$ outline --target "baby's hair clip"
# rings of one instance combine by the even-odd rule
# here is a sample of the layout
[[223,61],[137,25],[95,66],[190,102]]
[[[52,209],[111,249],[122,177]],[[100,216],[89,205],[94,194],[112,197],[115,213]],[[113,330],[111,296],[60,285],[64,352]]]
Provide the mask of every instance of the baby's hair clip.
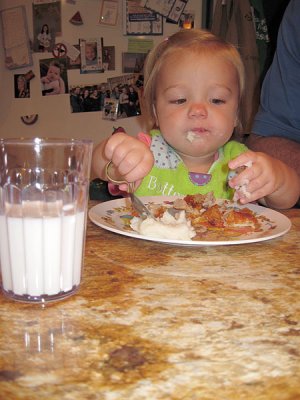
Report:
[[167,37],[162,41],[168,41],[169,37]]

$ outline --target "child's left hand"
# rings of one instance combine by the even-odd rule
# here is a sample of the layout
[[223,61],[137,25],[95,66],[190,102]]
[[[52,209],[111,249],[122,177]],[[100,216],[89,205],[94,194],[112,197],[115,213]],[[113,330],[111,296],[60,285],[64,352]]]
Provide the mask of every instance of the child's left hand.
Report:
[[258,200],[262,200],[263,198],[276,192],[280,188],[283,183],[283,173],[281,173],[281,162],[271,157],[264,153],[257,152],[253,152],[249,150],[229,162],[228,165],[230,169],[235,170],[241,167],[245,167],[242,171],[228,181],[229,186],[237,190],[237,196],[240,202],[244,204]]

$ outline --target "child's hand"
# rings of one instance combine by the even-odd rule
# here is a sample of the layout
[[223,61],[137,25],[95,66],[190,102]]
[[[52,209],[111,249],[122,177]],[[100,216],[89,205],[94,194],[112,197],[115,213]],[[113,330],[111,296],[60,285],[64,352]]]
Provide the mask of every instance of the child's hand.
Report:
[[261,199],[274,193],[280,188],[283,183],[284,178],[281,169],[281,162],[263,153],[247,151],[228,163],[229,168],[233,170],[239,169],[241,167],[246,167],[229,181],[229,185],[237,190],[237,194],[240,201],[243,204]]
[[[134,182],[139,181],[145,177],[150,171],[153,165],[154,161],[152,153],[147,145],[141,141],[122,132],[118,132],[111,136],[107,142],[104,149],[104,154],[107,159],[112,161],[116,169],[116,173],[123,177],[123,178],[129,182]],[[126,185],[120,185],[120,190],[127,190]]]

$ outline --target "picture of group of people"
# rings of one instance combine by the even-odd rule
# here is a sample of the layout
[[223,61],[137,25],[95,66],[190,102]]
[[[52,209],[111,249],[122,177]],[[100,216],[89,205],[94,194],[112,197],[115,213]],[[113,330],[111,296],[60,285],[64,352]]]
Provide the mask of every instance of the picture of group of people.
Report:
[[70,87],[70,101],[72,112],[78,113],[79,112],[83,112],[102,111],[104,106],[104,102],[106,98],[110,96],[109,92],[105,84],[99,84],[101,85],[89,86],[82,86],[84,87],[78,86]]
[[141,115],[139,95],[139,88],[132,84],[119,84],[112,87],[108,82],[91,86],[83,86],[78,85],[70,87],[70,102],[72,113],[99,111],[103,111],[103,119],[111,119],[124,118]]

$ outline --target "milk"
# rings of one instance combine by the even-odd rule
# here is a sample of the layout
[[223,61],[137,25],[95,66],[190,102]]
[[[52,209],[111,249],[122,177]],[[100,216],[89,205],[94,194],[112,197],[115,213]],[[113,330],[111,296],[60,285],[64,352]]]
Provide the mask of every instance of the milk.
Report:
[[[13,292],[14,295],[31,298],[40,298],[45,295],[49,296],[64,295],[80,285],[85,227],[85,211],[76,212],[76,205],[64,207],[56,204],[51,207],[59,212],[48,213],[45,217],[40,211],[45,206],[40,202],[28,202],[24,210],[24,206],[12,206],[4,215],[0,215],[0,256],[2,275],[2,287],[7,292]],[[34,213],[26,211],[36,209]],[[46,209],[49,210],[49,204]]]
[[0,138],[0,261],[2,288],[5,295],[13,300],[40,303],[61,299],[74,293],[80,287],[83,254],[85,239],[85,227],[93,143],[87,139],[82,140],[65,138],[59,139],[33,137],[35,138]]

